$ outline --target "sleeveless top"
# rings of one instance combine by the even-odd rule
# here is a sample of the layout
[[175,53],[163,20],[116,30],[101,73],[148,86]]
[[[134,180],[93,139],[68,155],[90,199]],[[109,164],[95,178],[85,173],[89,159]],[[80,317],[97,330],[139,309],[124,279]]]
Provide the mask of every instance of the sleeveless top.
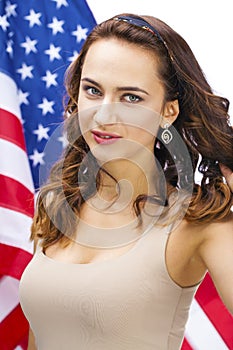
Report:
[[179,287],[170,277],[167,271],[165,260],[165,252],[168,235],[164,230],[153,230],[152,230],[137,241],[132,248],[122,255],[111,259],[84,264],[63,262],[47,257],[41,249],[37,251],[23,273],[20,283],[19,293],[21,306],[34,334],[38,350],[165,350],[176,350],[180,349],[191,302],[198,286],[183,288]]

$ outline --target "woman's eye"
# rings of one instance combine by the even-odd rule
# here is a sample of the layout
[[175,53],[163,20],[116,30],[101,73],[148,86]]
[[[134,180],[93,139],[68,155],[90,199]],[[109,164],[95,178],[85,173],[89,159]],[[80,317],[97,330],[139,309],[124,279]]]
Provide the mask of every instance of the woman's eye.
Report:
[[98,89],[94,87],[87,86],[83,88],[85,89],[84,90],[90,95],[93,96],[97,96],[101,95],[101,93]]
[[142,100],[142,98],[136,95],[132,94],[126,94],[128,95],[124,95],[124,98],[127,102],[134,103],[138,102]]

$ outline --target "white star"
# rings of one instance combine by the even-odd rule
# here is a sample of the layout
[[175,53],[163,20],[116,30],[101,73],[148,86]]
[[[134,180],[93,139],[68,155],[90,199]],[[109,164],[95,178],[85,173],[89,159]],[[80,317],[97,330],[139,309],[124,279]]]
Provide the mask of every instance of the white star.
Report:
[[25,19],[29,21],[29,26],[30,28],[34,26],[35,25],[41,26],[40,25],[42,24],[39,18],[40,18],[42,14],[40,12],[36,13],[32,8],[29,15],[24,17]]
[[56,47],[52,44],[50,44],[50,48],[49,49],[44,51],[45,53],[45,54],[49,55],[49,60],[52,61],[55,59],[61,59],[61,57],[59,53],[61,49],[60,47]]
[[13,46],[12,48],[13,44],[13,42],[11,39],[8,41],[7,42],[6,53],[7,51],[12,59],[13,56]]
[[31,51],[35,53],[37,52],[37,50],[35,46],[36,45],[38,41],[36,40],[32,40],[27,36],[25,37],[26,41],[19,45],[25,48],[25,54],[28,55]]
[[31,72],[34,67],[32,66],[28,66],[24,63],[22,63],[22,68],[18,69],[17,70],[18,73],[21,74],[21,79],[24,80],[27,78],[33,78],[33,76],[32,72]]
[[5,15],[1,16],[0,17],[0,27],[2,27],[3,31],[7,31],[6,30],[9,25],[9,22],[7,20],[7,16]]
[[62,6],[63,6],[67,7],[68,5],[68,4],[66,0],[51,0],[55,2],[56,2],[56,8],[58,9]]
[[42,102],[42,103],[37,106],[41,109],[42,109],[42,115],[46,115],[48,113],[54,114],[52,113],[54,113],[54,109],[51,107],[56,103],[53,101],[48,101],[47,98],[43,97]]
[[37,135],[37,141],[40,142],[43,138],[47,140],[49,139],[49,137],[48,133],[50,129],[51,128],[46,127],[45,129],[42,124],[39,124],[38,127],[38,129],[33,131],[33,133]]
[[30,94],[27,92],[23,92],[22,90],[18,90],[18,94],[19,102],[20,106],[22,104],[28,105],[29,103],[28,99],[27,98]]
[[8,1],[7,1],[5,9],[6,13],[6,16],[9,17],[12,15],[12,16],[16,17],[17,15],[17,14],[15,10],[17,6],[16,4],[12,4]]
[[76,31],[74,31],[73,30],[72,35],[76,36],[76,40],[78,43],[82,41],[80,40],[85,40],[87,37],[88,28],[83,28],[79,25],[77,25],[77,27]]
[[78,56],[79,55],[78,51],[74,50],[76,51],[73,51],[73,56],[71,56],[68,58],[68,62],[69,61],[73,62]]
[[67,136],[64,134],[58,138],[58,141],[62,143],[63,150],[64,148],[65,150],[66,146],[68,146],[69,142],[68,143]]
[[58,75],[58,74],[55,73],[53,74],[49,71],[47,69],[46,74],[46,75],[41,78],[42,80],[46,82],[46,88],[49,88],[51,85],[56,86],[59,84],[57,83],[56,79]]
[[39,153],[35,148],[32,155],[29,155],[29,157],[33,162],[33,167],[34,167],[38,164],[42,165],[45,164],[45,163],[43,159],[43,158],[45,155],[45,153],[43,152]]
[[59,21],[58,20],[56,17],[53,17],[53,22],[48,24],[47,26],[52,29],[52,34],[55,35],[59,32],[62,33],[64,33],[64,28],[63,30],[62,26],[65,22],[63,20]]
[[12,59],[13,55],[13,46],[14,42],[11,38],[14,36],[14,32],[9,32],[8,35],[9,40],[6,43],[6,51]]

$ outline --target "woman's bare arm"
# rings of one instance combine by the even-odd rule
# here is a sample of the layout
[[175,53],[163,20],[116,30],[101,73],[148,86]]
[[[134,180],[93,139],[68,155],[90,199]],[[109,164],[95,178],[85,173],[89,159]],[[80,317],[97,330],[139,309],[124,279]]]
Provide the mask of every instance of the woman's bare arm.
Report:
[[220,164],[220,169],[227,182],[227,183],[233,193],[233,173],[229,168],[222,164]]
[[35,338],[31,329],[29,329],[29,335],[28,342],[28,346],[27,350],[37,350],[35,342]]
[[224,222],[213,223],[206,226],[204,234],[205,238],[199,249],[199,254],[211,276],[221,298],[224,303],[230,312],[233,314],[233,244],[233,213],[231,213],[228,218],[223,221]]

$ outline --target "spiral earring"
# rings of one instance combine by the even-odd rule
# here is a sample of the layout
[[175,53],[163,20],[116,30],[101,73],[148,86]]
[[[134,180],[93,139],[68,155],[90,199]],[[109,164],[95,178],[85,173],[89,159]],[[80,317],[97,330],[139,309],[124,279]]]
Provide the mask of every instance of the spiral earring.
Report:
[[84,176],[88,171],[88,167],[85,167],[85,168],[82,173],[83,173]]
[[169,144],[173,138],[173,136],[170,130],[168,129],[170,125],[171,124],[167,123],[164,125],[164,129],[161,135],[161,137],[162,141],[166,144]]

